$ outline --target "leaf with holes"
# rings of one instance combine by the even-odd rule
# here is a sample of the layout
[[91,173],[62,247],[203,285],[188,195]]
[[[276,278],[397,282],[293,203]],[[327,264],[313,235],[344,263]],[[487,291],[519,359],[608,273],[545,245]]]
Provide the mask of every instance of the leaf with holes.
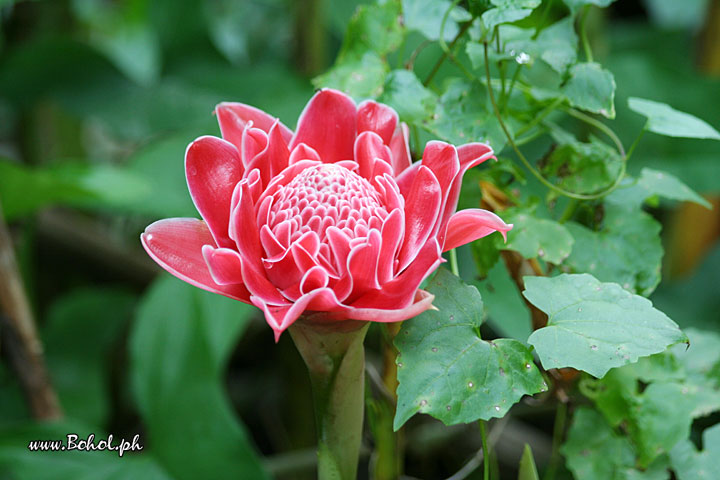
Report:
[[545,369],[570,367],[585,371],[596,377],[603,377],[609,369],[634,362],[639,358],[663,351],[669,346],[688,339],[674,322],[664,314],[654,308],[649,300],[631,293],[612,283],[602,283],[589,274],[563,274],[553,278],[528,276],[524,278],[526,290],[522,293],[530,302],[549,316],[547,326],[537,330],[527,340],[535,348]]
[[474,287],[466,285],[445,269],[440,269],[427,287],[435,296],[434,304],[438,310],[427,311],[404,324],[395,341],[398,352],[398,402],[394,425],[396,430],[417,412],[429,414],[448,425],[504,416],[510,408],[524,395],[532,395],[547,388],[528,348],[518,341],[509,339],[485,341],[480,338],[479,331],[483,314],[482,298]]

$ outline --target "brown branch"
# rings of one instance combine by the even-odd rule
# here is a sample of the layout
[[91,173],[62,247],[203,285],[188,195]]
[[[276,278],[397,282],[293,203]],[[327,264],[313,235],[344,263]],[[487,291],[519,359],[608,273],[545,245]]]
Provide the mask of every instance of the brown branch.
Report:
[[11,364],[17,375],[28,400],[33,416],[38,419],[49,420],[63,417],[57,396],[51,384],[44,360],[42,344],[38,336],[32,312],[24,288],[16,260],[9,232],[0,209],[0,307],[4,313],[0,321],[0,327],[3,331],[2,340]]

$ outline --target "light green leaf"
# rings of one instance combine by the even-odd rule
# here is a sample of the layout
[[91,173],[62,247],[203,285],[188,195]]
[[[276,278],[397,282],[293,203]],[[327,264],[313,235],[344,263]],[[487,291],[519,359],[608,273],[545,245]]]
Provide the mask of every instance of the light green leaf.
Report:
[[[131,378],[135,393],[155,454],[165,468],[179,480],[203,478],[268,478],[242,425],[235,416],[221,381],[221,374],[232,348],[248,320],[256,311],[252,306],[204,291],[173,278],[162,276],[152,286],[141,303],[130,340]],[[189,433],[203,439],[188,450],[186,437]]]
[[[440,39],[441,30],[443,18],[452,5],[451,0],[402,0],[402,4],[404,23],[408,30],[415,30],[421,33],[430,40],[436,40]],[[460,7],[455,6],[451,11],[444,26],[443,35],[444,40],[449,42],[456,36],[459,31],[458,22],[468,21],[472,18],[468,12]]]
[[624,288],[646,296],[651,294],[660,281],[660,272],[663,250],[659,235],[661,226],[653,217],[639,209],[628,209],[606,202],[602,230],[594,231],[573,222],[568,222],[566,226],[575,240],[572,253],[564,263],[574,272],[580,273],[585,272],[590,273],[602,281],[616,282]]
[[358,59],[363,57],[366,51],[372,51],[382,57],[395,50],[402,42],[404,35],[401,19],[401,5],[399,0],[390,0],[385,2],[359,6],[349,23],[338,58],[338,63],[343,63],[351,58]]
[[570,68],[570,78],[562,90],[567,97],[571,105],[584,110],[600,114],[608,118],[615,118],[614,98],[616,85],[612,73],[604,69],[598,63],[579,63]]
[[337,64],[323,74],[313,79],[313,84],[318,88],[328,87],[338,89],[348,94],[357,100],[369,98],[376,98],[383,92],[383,86],[388,68],[386,63],[375,53],[368,51],[358,60],[352,60]]
[[448,425],[503,416],[525,394],[531,395],[548,388],[534,363],[530,351],[520,342],[508,339],[485,341],[480,338],[479,333],[483,313],[482,300],[476,289],[463,283],[445,269],[440,269],[426,289],[435,295],[434,304],[438,310],[427,311],[404,324],[395,341],[398,352],[398,402],[394,425],[396,430],[417,412],[429,414]]
[[622,161],[616,149],[592,137],[589,143],[577,141],[561,145],[554,149],[544,163],[542,170],[547,177],[554,177],[555,182],[564,188],[577,193],[592,193],[608,187],[614,183],[622,168]]
[[711,210],[712,207],[710,203],[690,188],[676,177],[668,173],[648,168],[643,168],[637,185],[647,191],[649,195],[656,195],[673,200],[694,202]]
[[661,312],[653,308],[649,300],[622,289],[618,284],[602,283],[589,274],[561,274],[555,278],[524,276],[525,288],[523,294],[530,302],[549,316],[547,326],[537,330],[527,340],[535,348],[545,369],[570,367],[585,371],[596,377],[602,377],[609,369],[637,361],[639,357],[646,356],[663,351],[669,346],[687,339],[674,322]]
[[509,6],[503,7],[492,8],[484,12],[481,17],[486,29],[489,31],[493,30],[495,26],[506,23],[511,23],[527,17],[533,12],[532,8],[520,8]]
[[568,67],[576,62],[578,38],[575,32],[572,17],[567,17],[542,30],[534,40],[532,30],[518,28],[508,24],[501,27],[501,37],[505,42],[505,51],[525,52],[533,59],[541,59],[559,73],[564,74]]
[[564,0],[566,5],[570,8],[572,12],[577,12],[581,8],[587,5],[594,5],[603,8],[608,6],[616,0]]
[[679,443],[671,450],[670,454],[671,464],[679,480],[715,480],[717,476],[718,458],[720,458],[720,424],[717,424],[703,431],[703,448],[702,452],[698,452],[691,440],[687,439]]
[[533,456],[532,451],[529,445],[525,444],[519,467],[518,480],[539,480],[539,477]]
[[649,100],[633,97],[628,98],[628,105],[631,110],[644,116],[648,119],[647,130],[664,136],[720,140],[720,133],[710,125],[704,121],[694,116],[674,109],[666,104]]
[[386,78],[383,94],[380,96],[379,101],[393,107],[398,113],[401,119],[407,122],[412,123],[417,122],[430,117],[435,108],[437,100],[434,94],[429,90],[425,88],[415,74],[408,70],[402,69],[390,72]]
[[564,226],[552,220],[536,217],[524,212],[515,210],[510,212],[503,212],[503,217],[506,222],[514,225],[513,229],[508,232],[508,240],[503,249],[519,251],[527,259],[539,257],[551,263],[559,264],[570,255],[574,241],[573,237]]

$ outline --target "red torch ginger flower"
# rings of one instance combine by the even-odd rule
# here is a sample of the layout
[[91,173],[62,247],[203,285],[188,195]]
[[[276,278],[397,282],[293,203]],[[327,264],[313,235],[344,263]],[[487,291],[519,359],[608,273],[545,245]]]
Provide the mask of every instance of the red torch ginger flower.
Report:
[[512,228],[491,212],[476,208],[455,212],[464,172],[494,156],[490,147],[476,142],[457,147],[438,141],[428,142],[421,161],[411,164],[407,126],[399,123],[395,110],[370,100],[357,106],[351,98],[338,91],[327,89],[318,92],[303,110],[294,133],[276,119],[258,109],[239,103],[222,103],[216,109],[223,137],[202,136],[189,145],[184,163],[191,197],[204,220],[185,218],[163,219],[148,226],[140,239],[149,255],[168,272],[191,284],[259,307],[278,338],[303,312],[325,312],[329,321],[348,319],[387,322],[406,320],[432,307],[433,296],[418,286],[441,263],[441,253],[499,230],[503,236]]

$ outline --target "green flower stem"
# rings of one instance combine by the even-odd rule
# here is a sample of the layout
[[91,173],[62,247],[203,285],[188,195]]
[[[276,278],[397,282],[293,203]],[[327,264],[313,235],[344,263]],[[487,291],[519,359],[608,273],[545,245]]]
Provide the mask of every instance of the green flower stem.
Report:
[[586,61],[592,63],[593,61],[593,56],[586,30],[586,25],[588,16],[589,16],[591,6],[589,4],[585,6],[580,22],[580,32],[581,42],[585,53]]
[[549,465],[542,480],[554,480],[558,468],[561,460],[560,457],[560,445],[563,439],[565,429],[565,425],[567,417],[567,404],[561,401],[558,405],[555,418],[553,433],[552,447],[552,451]]
[[348,321],[329,323],[318,314],[303,317],[290,327],[290,334],[308,368],[312,385],[318,438],[318,480],[355,480],[361,442],[364,408],[364,350],[363,343],[370,322]]
[[490,476],[490,452],[488,446],[488,438],[486,430],[486,422],[483,420],[479,420],[479,425],[481,434],[481,438],[483,453],[483,480],[489,480]]

